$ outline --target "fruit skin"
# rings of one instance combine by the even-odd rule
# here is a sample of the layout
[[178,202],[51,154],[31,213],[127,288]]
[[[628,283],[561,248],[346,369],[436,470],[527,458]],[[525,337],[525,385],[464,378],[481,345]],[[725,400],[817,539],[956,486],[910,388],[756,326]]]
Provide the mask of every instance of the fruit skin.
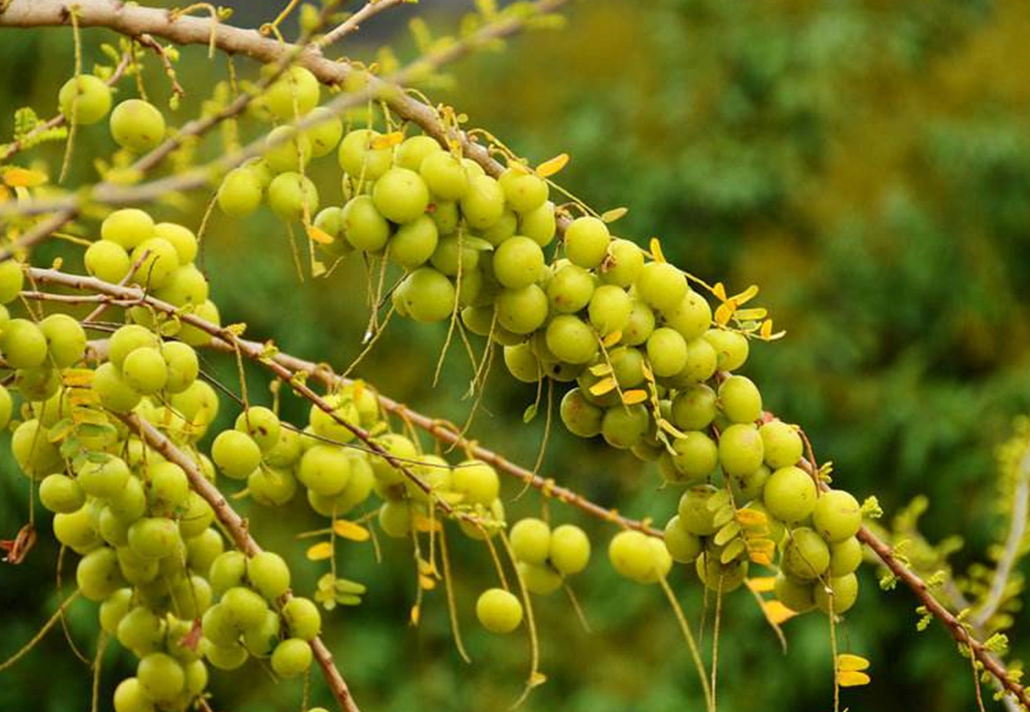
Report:
[[243,217],[249,215],[260,206],[263,194],[263,190],[260,182],[251,169],[244,167],[240,167],[228,172],[224,178],[217,197],[219,207],[226,214],[233,217]]
[[796,427],[775,419],[760,426],[759,431],[763,441],[765,462],[770,468],[777,469],[797,464],[803,453],[803,442]]
[[147,696],[158,702],[169,702],[173,700],[183,691],[185,683],[185,676],[181,665],[175,658],[163,653],[152,653],[141,660],[138,667],[137,676]]
[[763,501],[770,514],[776,518],[788,523],[800,521],[811,515],[816,505],[817,491],[815,483],[807,473],[795,466],[789,466],[775,471],[766,482],[763,494]]
[[271,664],[273,671],[278,675],[285,678],[294,677],[301,674],[309,668],[312,661],[312,651],[307,641],[296,638],[291,638],[281,642],[272,653]]
[[112,136],[119,145],[136,153],[143,153],[156,147],[164,137],[166,127],[164,117],[158,109],[148,102],[138,99],[129,99],[120,103],[111,113],[110,122]]
[[510,537],[512,548],[516,558],[530,564],[542,564],[548,559],[551,543],[551,531],[546,522],[535,518],[525,518],[515,523],[510,530]]
[[15,300],[23,287],[24,281],[24,275],[21,264],[13,258],[0,263],[0,304],[7,304]]
[[809,581],[801,581],[788,576],[781,572],[775,577],[774,588],[776,598],[788,608],[798,613],[803,613],[815,607],[814,588],[821,585],[817,581],[814,585]]
[[378,211],[390,221],[400,224],[412,221],[424,214],[430,199],[428,188],[419,174],[411,170],[403,168],[391,168],[378,179],[373,187],[372,198]]
[[479,621],[488,631],[499,634],[505,634],[513,632],[521,624],[523,617],[523,606],[515,595],[501,588],[491,588],[481,594],[476,602],[476,614]]
[[790,537],[784,550],[781,566],[784,572],[798,579],[805,580],[811,580],[823,575],[830,565],[830,550],[824,540],[813,530],[807,527],[798,527],[791,532]]
[[589,539],[584,531],[575,525],[566,524],[556,527],[551,533],[549,559],[553,567],[563,575],[573,575],[585,569],[590,559],[591,548]]
[[113,703],[115,712],[154,712],[155,708],[154,704],[147,695],[139,681],[136,677],[130,677],[120,682],[114,692]]
[[[829,579],[829,587],[832,592],[832,608],[834,615],[842,614],[851,608],[857,600],[859,587],[857,577],[853,572],[841,577]],[[831,597],[822,583],[817,583],[814,590],[816,607],[828,615],[831,609]]]
[[822,493],[817,499],[812,515],[813,526],[828,542],[835,543],[842,542],[856,535],[861,527],[862,517],[860,505],[850,493],[842,490],[832,490]]
[[69,122],[73,120],[78,125],[89,125],[100,121],[110,110],[112,102],[110,88],[98,77],[88,74],[82,74],[67,81],[61,88],[58,95],[58,101],[61,113]]
[[45,335],[35,323],[27,319],[10,319],[0,333],[0,348],[7,363],[10,367],[18,369],[30,369],[35,368],[43,364],[47,357],[47,341]]
[[247,561],[247,575],[252,586],[269,601],[274,601],[289,589],[291,580],[290,571],[288,566],[283,558],[274,552],[265,551],[257,554]]

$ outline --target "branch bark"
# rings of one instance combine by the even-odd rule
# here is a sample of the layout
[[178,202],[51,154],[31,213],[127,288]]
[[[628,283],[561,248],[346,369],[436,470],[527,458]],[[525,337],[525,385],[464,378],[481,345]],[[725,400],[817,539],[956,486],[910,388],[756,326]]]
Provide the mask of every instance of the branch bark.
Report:
[[[193,489],[205,499],[212,508],[217,518],[231,534],[237,548],[251,558],[263,550],[250,534],[247,523],[232,507],[215,485],[206,479],[194,460],[176,446],[162,433],[152,425],[134,414],[122,416],[123,421],[143,438],[145,442],[168,460],[180,466],[185,472]],[[310,644],[314,658],[321,668],[325,679],[342,712],[360,712],[344,679],[335,664],[331,653],[320,638],[316,637]]]
[[[957,642],[968,647],[975,658],[1000,685],[1026,708],[1030,709],[1030,695],[1025,687],[1011,679],[1006,668],[933,593],[925,581],[896,557],[891,547],[867,527],[862,527],[857,536],[884,564],[926,607],[927,611],[941,622]],[[302,395],[328,413],[332,413],[331,406],[293,376],[299,372],[318,374],[320,378],[331,378],[324,367],[280,353],[268,356],[264,344],[241,339],[232,332],[190,314],[179,314],[181,320],[211,335],[227,347],[263,364]],[[67,274],[53,269],[29,268],[29,277],[38,282],[57,284],[97,294],[105,294],[117,300],[138,300],[168,314],[178,314],[177,307],[154,298],[137,288],[113,285],[94,278]],[[527,473],[536,484],[538,477],[491,451],[463,440],[431,419],[419,415],[420,426],[435,437],[445,438],[445,442],[474,446],[476,456],[491,463],[501,471],[527,481]],[[584,507],[580,497],[570,492],[569,502],[605,519],[614,519],[624,526],[630,526],[633,520],[620,520],[608,510],[591,503]],[[380,449],[364,431],[343,421],[338,421],[350,428],[368,446],[404,472],[405,466]],[[803,458],[799,465],[818,481],[818,466]],[[400,404],[387,399],[392,412],[405,415],[418,415]],[[550,481],[541,478],[537,487],[543,491]],[[632,528],[644,531],[646,522]],[[660,535],[656,530],[646,533]]]

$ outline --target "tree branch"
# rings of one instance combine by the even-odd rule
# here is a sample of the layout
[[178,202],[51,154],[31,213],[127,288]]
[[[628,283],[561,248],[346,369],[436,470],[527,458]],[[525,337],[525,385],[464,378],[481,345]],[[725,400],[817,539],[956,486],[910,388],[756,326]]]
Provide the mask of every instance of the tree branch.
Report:
[[1004,550],[998,562],[988,596],[984,600],[979,610],[972,620],[974,626],[983,627],[996,612],[1003,599],[1006,587],[1017,559],[1023,546],[1027,528],[1028,510],[1028,500],[1030,500],[1030,444],[1029,442],[1018,465],[1018,478],[1014,490],[1009,529]]
[[[119,416],[127,425],[140,434],[147,444],[167,459],[181,467],[185,472],[193,489],[209,503],[218,519],[232,535],[236,547],[250,558],[263,550],[249,533],[248,524],[231,506],[217,487],[205,477],[194,460],[172,443],[167,437],[151,424],[134,414]],[[313,655],[321,669],[328,685],[343,712],[360,712],[343,677],[335,665],[332,655],[320,638],[316,637],[310,643]],[[288,592],[286,600],[290,597]]]
[[320,51],[360,28],[361,23],[379,13],[393,6],[401,4],[410,0],[370,0],[364,6],[331,31],[312,43]]
[[[181,44],[208,44],[213,37],[216,46],[228,53],[241,53],[264,62],[280,61],[284,55],[296,57],[297,64],[307,67],[324,84],[341,85],[356,71],[351,65],[323,58],[316,47],[282,43],[261,36],[258,32],[215,23],[210,20],[188,17],[170,17],[165,11],[128,5],[115,5],[109,0],[85,0],[77,5],[78,25],[107,27],[132,37],[147,34]],[[416,60],[391,77],[381,78],[369,75],[363,91],[342,95],[326,105],[336,115],[371,96],[380,99],[401,118],[415,123],[447,148],[455,140],[467,156],[481,165],[487,173],[498,177],[505,168],[492,158],[486,148],[470,140],[465,132],[448,128],[440,119],[435,109],[404,92],[402,85],[420,72],[437,68],[463,56],[473,49],[516,33],[526,27],[527,17],[513,16],[485,26],[470,36]],[[155,200],[168,193],[196,188],[209,182],[213,172],[228,170],[265,151],[271,145],[262,138],[254,141],[242,150],[184,174],[128,187],[102,183],[89,190],[58,199],[22,201],[13,206],[0,206],[0,217],[12,214],[23,215],[56,212],[75,215],[83,204],[90,201],[113,204],[128,204]],[[0,15],[0,27],[35,27],[66,24],[69,20],[62,0],[15,0],[6,13]],[[570,0],[537,0],[533,5],[535,17],[552,12]],[[298,129],[309,128],[314,122],[310,120],[297,122]],[[0,261],[11,257],[9,249],[0,252]],[[23,249],[29,245],[27,237],[18,244]],[[559,228],[565,224],[561,218]]]

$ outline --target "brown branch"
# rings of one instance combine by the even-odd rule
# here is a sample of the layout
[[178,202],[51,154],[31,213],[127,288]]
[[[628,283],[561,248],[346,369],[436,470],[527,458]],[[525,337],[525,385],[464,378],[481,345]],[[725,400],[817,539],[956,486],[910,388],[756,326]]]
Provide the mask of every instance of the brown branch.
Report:
[[[183,322],[198,328],[219,340],[228,350],[236,351],[263,364],[303,396],[334,417],[331,406],[295,377],[297,373],[310,373],[324,380],[335,378],[325,367],[274,351],[268,353],[264,344],[239,338],[231,331],[189,314],[180,314],[176,307],[145,294],[142,290],[114,285],[93,278],[67,274],[56,270],[29,268],[29,276],[34,280],[62,285],[83,291],[108,295],[119,300],[138,299],[165,313],[177,315]],[[922,603],[930,614],[942,622],[957,642],[968,647],[975,658],[1000,685],[1030,710],[1030,695],[1024,687],[1010,677],[1004,664],[989,652],[984,646],[951,611],[933,596],[929,586],[922,578],[897,558],[891,547],[867,527],[862,526],[857,536]],[[517,477],[546,492],[555,493],[554,485],[489,450],[468,441],[433,420],[380,395],[380,400],[389,411],[408,417],[417,416],[417,425],[444,442],[466,446],[477,457],[489,462],[503,472]],[[646,522],[636,523],[590,502],[568,490],[562,490],[568,494],[568,502],[592,514],[658,536],[660,532],[644,529]],[[365,431],[342,420],[337,419],[374,451],[406,473],[406,467],[378,446]],[[803,457],[799,464],[825,489],[826,485],[818,477],[818,467]]]
[[[148,445],[170,461],[180,466],[185,472],[193,489],[207,501],[218,519],[230,533],[237,548],[250,558],[263,550],[250,534],[247,522],[233,509],[219,489],[205,477],[194,460],[173,444],[167,437],[151,424],[134,414],[119,416],[145,440]],[[335,665],[332,655],[320,638],[316,637],[310,643],[314,657],[321,668],[326,681],[343,712],[360,712],[343,677]]]
[[[984,669],[994,677],[1004,690],[1016,698],[1022,706],[1030,709],[1030,695],[1025,687],[1009,677],[1008,671],[1004,664],[986,649],[982,642],[975,637],[971,625],[962,621],[934,596],[929,585],[913,570],[897,557],[892,547],[867,526],[862,526],[857,535],[858,540],[869,547],[898,580],[905,584],[922,603],[927,612],[942,623],[958,644],[967,646],[971,653]],[[829,488],[818,476],[818,467],[804,457],[798,465],[812,476],[822,491]]]
[[408,467],[406,463],[383,448],[368,431],[346,420],[336,413],[333,406],[308,386],[297,372],[270,357],[265,344],[241,339],[234,331],[182,311],[179,307],[155,298],[140,288],[111,284],[91,277],[67,274],[53,269],[29,268],[30,278],[40,282],[58,284],[82,291],[105,294],[117,300],[134,300],[139,303],[145,303],[154,309],[177,318],[183,323],[196,327],[220,342],[228,349],[262,365],[296,392],[331,417],[334,421],[347,429],[365,445],[369,451],[387,461],[427,495],[443,513],[476,526],[482,526],[480,518],[463,511],[457,511],[450,503],[435,497],[431,486]]
[[410,0],[370,0],[363,7],[354,13],[334,29],[317,40],[313,44],[320,51],[351,33],[359,29],[362,22],[387,9]]
[[165,48],[151,36],[145,33],[137,37],[137,41],[142,45],[151,49],[158,55],[162,63],[165,73],[171,84],[172,90],[174,94],[180,97],[184,96],[185,92],[179,82],[174,68]]
[[[297,63],[308,68],[323,83],[340,86],[356,70],[348,64],[325,59],[315,47],[280,43],[255,32],[191,17],[170,17],[162,10],[113,3],[106,0],[85,0],[77,6],[78,24],[83,27],[103,26],[133,37],[148,34],[180,44],[208,44],[213,35],[216,46],[228,53],[241,53],[263,62],[281,61],[285,54],[296,58]],[[369,76],[364,91],[339,97],[325,106],[337,114],[370,96],[378,97],[401,118],[421,126],[424,132],[446,147],[456,141],[467,156],[481,165],[487,173],[498,177],[505,168],[492,158],[488,149],[472,141],[465,132],[450,129],[440,119],[435,109],[404,92],[401,85],[417,74],[458,59],[473,49],[514,34],[526,26],[527,17],[515,16],[485,26],[472,35],[417,60],[389,78]],[[150,201],[170,192],[192,189],[207,184],[214,170],[227,170],[266,150],[270,145],[260,138],[242,150],[188,173],[129,187],[101,183],[89,191],[59,199],[24,201],[15,206],[0,206],[0,217],[11,214],[74,213],[87,201],[117,204]],[[66,24],[68,20],[62,0],[16,0],[8,11],[0,16],[0,27],[34,27]],[[536,16],[552,12],[570,0],[538,0],[533,5]],[[0,261],[11,257],[9,249],[0,252]],[[147,169],[165,156],[159,154],[153,162],[147,161]],[[18,242],[21,248],[29,246],[27,237]],[[311,124],[300,121],[297,128],[306,128]],[[559,218],[559,230],[564,224],[564,218]]]
[[[628,529],[634,529],[655,537],[664,538],[664,532],[649,525],[649,520],[638,520],[623,516],[616,510],[607,508],[592,501],[571,489],[557,485],[553,479],[543,477],[510,461],[498,453],[462,436],[443,422],[425,415],[376,391],[376,395],[382,408],[421,429],[440,442],[460,448],[473,457],[488,463],[496,469],[514,477],[563,503],[576,507],[590,515]],[[272,359],[293,370],[308,373],[330,386],[353,383],[350,379],[339,376],[326,367],[282,352],[277,352]],[[215,343],[215,348],[224,348]]]

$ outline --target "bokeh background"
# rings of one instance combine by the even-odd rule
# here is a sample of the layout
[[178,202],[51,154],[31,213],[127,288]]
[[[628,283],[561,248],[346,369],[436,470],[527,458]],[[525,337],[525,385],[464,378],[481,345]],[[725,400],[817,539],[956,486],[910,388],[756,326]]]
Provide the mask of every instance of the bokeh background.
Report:
[[[966,539],[956,564],[975,562],[1005,524],[994,508],[994,450],[1017,415],[1030,410],[1030,47],[1030,4],[987,0],[857,1],[594,0],[575,4],[565,31],[536,33],[514,40],[505,53],[478,55],[453,67],[451,84],[431,89],[433,99],[452,104],[536,163],[565,150],[573,159],[559,179],[598,209],[629,207],[616,232],[642,242],[660,235],[668,257],[700,277],[742,288],[755,282],[786,339],[754,346],[746,372],[760,383],[768,406],[806,427],[821,457],[834,460],[837,479],[861,497],[876,493],[888,515],[923,493],[932,503],[922,525],[932,540],[956,533]],[[384,562],[377,565],[369,546],[342,546],[341,573],[369,585],[365,605],[325,615],[328,640],[365,710],[505,710],[521,691],[529,659],[525,639],[490,637],[476,627],[472,608],[478,591],[492,583],[488,554],[467,542],[456,545],[457,597],[472,666],[461,662],[450,639],[443,592],[429,593],[418,629],[406,623],[417,583],[408,544],[384,541]],[[528,712],[661,712],[700,708],[699,684],[662,593],[617,579],[603,555],[611,529],[552,504],[551,517],[587,526],[595,543],[595,562],[574,584],[593,631],[586,633],[561,595],[534,600],[547,683],[522,707]],[[286,230],[265,210],[240,224],[215,213],[205,240],[205,265],[224,317],[299,354],[343,366],[357,354],[366,316],[361,266],[347,264],[328,279],[298,284]],[[874,567],[865,568],[861,600],[838,631],[842,647],[872,659],[872,684],[843,695],[850,709],[967,711],[975,706],[970,668],[939,625],[917,634],[915,601],[906,591],[880,592]],[[720,642],[720,709],[826,710],[832,705],[829,628],[820,614],[789,621],[786,656],[746,592],[726,601]],[[427,412],[462,423],[472,403],[462,398],[472,372],[460,347],[452,348],[439,386],[431,378],[446,328],[395,322],[358,371],[388,394]],[[676,503],[652,468],[556,429],[542,471],[632,515],[665,520]],[[0,47],[0,136],[10,136],[13,109],[30,103],[48,116],[74,56],[68,30],[4,32]],[[71,652],[59,628],[0,680],[0,710],[87,710],[91,673]],[[24,565],[0,567],[0,660],[21,646],[54,610],[56,549],[45,535]],[[534,390],[494,376],[471,434],[520,463],[533,463],[544,424],[520,422]],[[242,674],[213,674],[214,709],[256,712],[299,709],[301,684],[274,685],[254,663]],[[418,10],[441,32],[453,27],[466,4],[427,1],[369,22],[368,40],[348,40],[347,55],[372,59],[379,44],[392,40],[401,58],[413,53],[405,21]],[[317,525],[300,501],[277,513],[248,509],[258,538],[295,555],[297,590],[310,595],[322,567],[305,561],[294,534]],[[27,518],[27,482],[13,470],[5,440],[0,488],[0,537],[10,537]],[[180,71],[189,92],[182,122],[226,69],[196,48],[185,51]],[[94,176],[90,156],[111,151],[104,131],[85,131],[78,139],[72,180]],[[96,639],[95,606],[80,601],[69,611],[69,634],[91,656]],[[131,671],[132,657],[112,645],[104,659],[100,709],[108,709],[113,684]],[[672,578],[695,624],[703,605],[694,573],[678,567]],[[275,15],[273,3],[239,0],[237,22],[255,24]],[[204,197],[158,210],[162,215],[199,225]],[[537,513],[541,504],[532,493],[508,505],[513,516]],[[87,68],[111,34],[85,32]],[[1012,636],[1016,656],[1030,653],[1027,624],[1019,623]],[[320,183],[325,204],[339,199],[339,188],[327,167]],[[206,366],[232,385],[233,365],[213,357]],[[146,71],[155,96],[166,94],[156,63]],[[251,373],[251,394],[267,393],[267,380]],[[329,704],[316,673],[312,699]],[[284,412],[303,418],[301,404],[287,399]],[[59,157],[56,146],[35,155]]]

